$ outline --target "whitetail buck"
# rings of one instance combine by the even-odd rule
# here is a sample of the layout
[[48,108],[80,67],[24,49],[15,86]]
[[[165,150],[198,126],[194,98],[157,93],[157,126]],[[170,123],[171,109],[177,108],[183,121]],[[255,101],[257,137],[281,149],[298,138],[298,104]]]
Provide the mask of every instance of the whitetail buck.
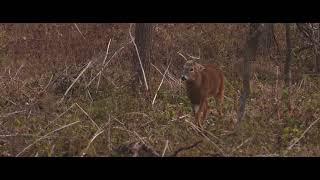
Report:
[[223,73],[216,65],[212,64],[206,64],[202,65],[192,60],[186,62],[183,68],[183,71],[181,79],[185,82],[186,87],[188,96],[192,104],[193,113],[195,117],[196,122],[199,127],[201,127],[201,113],[203,122],[207,117],[208,111],[208,98],[212,96],[216,99],[217,104],[220,106],[218,111],[220,116],[222,116],[222,106],[224,95],[224,77]]

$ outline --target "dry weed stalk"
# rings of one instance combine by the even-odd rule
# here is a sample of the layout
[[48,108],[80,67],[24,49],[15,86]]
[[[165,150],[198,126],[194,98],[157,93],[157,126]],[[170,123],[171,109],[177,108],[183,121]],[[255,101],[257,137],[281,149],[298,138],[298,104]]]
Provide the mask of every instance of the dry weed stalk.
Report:
[[90,66],[92,62],[93,61],[89,61],[89,62],[85,68],[81,71],[77,77],[72,83],[66,91],[63,96],[59,102],[62,102],[67,94],[73,86],[78,80],[81,76]]
[[135,42],[135,38],[132,36],[131,32],[132,24],[130,24],[129,33],[131,39],[134,45],[138,58],[140,65],[141,70],[143,75],[144,82],[145,84],[147,92],[149,89],[145,73],[142,63],[139,52],[138,48]]
[[86,39],[80,30],[76,23],[74,23],[74,24],[76,28],[83,38],[85,41]]
[[193,126],[193,130],[194,129],[198,132],[206,139],[216,147],[220,153],[224,156],[226,156],[225,152],[215,143],[208,137],[195,125],[191,122],[187,120],[184,120],[191,125],[192,128]]
[[152,107],[154,105],[158,92],[160,89],[166,75],[171,64],[171,62],[170,62],[167,68],[164,73],[161,81],[155,94],[152,102]]
[[86,155],[90,146],[95,139],[102,133],[105,131],[101,129],[98,129],[94,136],[92,137],[87,146],[83,151],[82,155],[80,156],[82,157]]
[[69,124],[62,126],[61,127],[50,132],[39,138],[32,143],[30,144],[17,154],[16,157],[18,157],[28,149],[34,145],[38,142],[46,138],[48,138],[49,135],[61,130],[68,127],[78,123],[82,121],[76,121],[74,122],[73,122]]
[[294,146],[295,145],[300,141],[311,128],[313,126],[320,120],[320,118],[318,118],[310,124],[301,135],[299,138],[295,138],[292,144],[289,145],[284,153],[285,156]]

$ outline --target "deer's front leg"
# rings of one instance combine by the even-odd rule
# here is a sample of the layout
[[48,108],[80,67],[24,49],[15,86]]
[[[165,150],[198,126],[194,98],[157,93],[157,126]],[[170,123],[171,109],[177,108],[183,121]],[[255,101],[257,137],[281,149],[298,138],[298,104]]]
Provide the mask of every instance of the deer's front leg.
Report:
[[200,126],[201,128],[201,116],[204,110],[205,106],[205,101],[200,101],[200,102],[199,106],[198,104],[194,104],[193,106],[193,110],[195,115],[195,120],[199,128]]
[[200,105],[198,104],[192,104],[192,107],[195,119],[196,124],[199,126],[200,113],[199,109],[200,111]]
[[203,110],[203,114],[202,121],[205,121],[207,119],[208,111],[208,107],[209,109],[208,105],[208,101],[206,98],[204,101]]

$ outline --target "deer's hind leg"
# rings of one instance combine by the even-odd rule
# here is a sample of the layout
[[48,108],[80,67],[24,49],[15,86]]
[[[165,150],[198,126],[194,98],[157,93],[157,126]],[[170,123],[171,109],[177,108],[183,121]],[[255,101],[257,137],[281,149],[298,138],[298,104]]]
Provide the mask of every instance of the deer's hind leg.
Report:
[[216,103],[218,107],[218,112],[220,117],[223,116],[223,110],[224,96],[224,91],[222,88],[222,92],[221,90],[215,98],[216,102]]
[[192,104],[192,108],[195,119],[195,121],[197,124],[198,125],[199,114],[199,110],[200,106],[199,104]]
[[201,129],[202,125],[201,123],[202,117],[204,115],[205,105],[206,107],[205,102],[206,101],[201,100],[199,105],[197,104],[193,104],[193,111],[195,116],[195,120],[199,128],[200,127]]

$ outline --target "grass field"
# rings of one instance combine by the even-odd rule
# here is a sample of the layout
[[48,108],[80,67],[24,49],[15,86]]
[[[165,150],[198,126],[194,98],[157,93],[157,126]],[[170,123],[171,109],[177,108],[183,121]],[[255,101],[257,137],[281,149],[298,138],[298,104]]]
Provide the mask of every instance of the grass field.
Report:
[[[182,147],[187,147],[201,140],[197,146],[180,152],[178,156],[320,156],[319,140],[320,94],[319,77],[307,75],[301,72],[301,78],[293,82],[289,90],[284,88],[281,76],[281,66],[277,74],[277,62],[265,62],[262,58],[253,63],[253,67],[261,67],[255,69],[251,79],[251,94],[248,102],[245,116],[239,127],[235,128],[239,95],[241,87],[241,81],[237,76],[233,76],[234,70],[227,56],[215,62],[220,65],[226,75],[225,99],[223,104],[224,114],[223,118],[218,118],[214,99],[210,100],[211,111],[205,124],[205,128],[201,134],[194,125],[190,103],[186,95],[184,86],[179,80],[179,62],[171,66],[163,81],[158,92],[156,91],[162,81],[162,75],[167,67],[159,63],[153,69],[151,99],[146,99],[141,95],[133,95],[130,85],[131,76],[130,65],[124,60],[129,52],[130,44],[111,42],[112,47],[106,60],[111,62],[102,70],[105,55],[105,51],[94,58],[88,58],[84,60],[67,64],[61,63],[57,65],[48,61],[39,62],[25,57],[15,59],[2,52],[0,63],[0,156],[47,156],[51,157],[62,156],[129,156],[116,151],[119,147],[135,142],[141,142],[160,154],[165,156]],[[179,55],[175,52],[168,55],[170,59],[178,59]],[[157,95],[152,105],[154,95]],[[293,63],[293,67],[299,66]]]

